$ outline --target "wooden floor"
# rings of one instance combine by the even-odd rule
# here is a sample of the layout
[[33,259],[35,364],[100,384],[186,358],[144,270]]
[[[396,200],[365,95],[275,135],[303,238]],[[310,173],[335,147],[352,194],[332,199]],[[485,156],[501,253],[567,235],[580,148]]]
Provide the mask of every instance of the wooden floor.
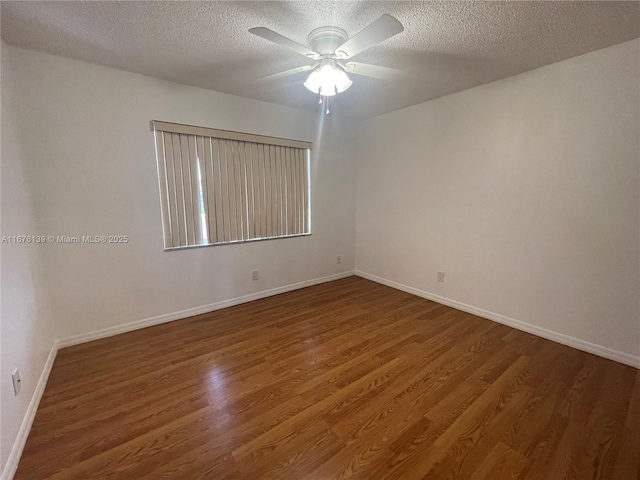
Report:
[[17,471],[17,479],[227,479],[480,479],[521,478],[547,480],[604,478],[625,480],[639,478],[640,452],[640,384],[638,370],[548,341],[357,277],[352,277],[207,314],[60,350]]

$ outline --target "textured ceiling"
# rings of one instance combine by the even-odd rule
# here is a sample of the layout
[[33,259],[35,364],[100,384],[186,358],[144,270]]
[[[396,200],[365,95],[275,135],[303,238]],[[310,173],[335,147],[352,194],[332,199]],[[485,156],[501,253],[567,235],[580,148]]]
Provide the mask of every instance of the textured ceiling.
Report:
[[405,78],[393,84],[352,74],[353,86],[332,101],[332,112],[351,118],[364,118],[398,109],[614,44],[640,37],[640,2],[375,2],[371,1],[211,2],[23,2],[1,1],[1,37],[10,44],[195,86],[281,104],[317,110],[317,97],[303,87],[304,73],[266,85],[254,82],[260,77],[309,63],[304,57],[250,34],[248,28],[264,25],[305,45],[308,33],[315,27],[333,24],[353,35],[384,13],[392,14],[403,23],[406,31],[355,57],[356,61],[403,69]]

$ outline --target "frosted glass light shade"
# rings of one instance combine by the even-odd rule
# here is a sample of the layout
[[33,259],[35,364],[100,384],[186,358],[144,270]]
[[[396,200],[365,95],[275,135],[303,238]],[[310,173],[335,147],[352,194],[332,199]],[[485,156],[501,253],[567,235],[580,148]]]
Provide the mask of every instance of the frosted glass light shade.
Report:
[[325,64],[320,68],[312,71],[304,85],[306,88],[314,93],[324,96],[333,96],[344,91],[350,87],[352,82],[347,75],[341,68],[333,66],[329,64]]

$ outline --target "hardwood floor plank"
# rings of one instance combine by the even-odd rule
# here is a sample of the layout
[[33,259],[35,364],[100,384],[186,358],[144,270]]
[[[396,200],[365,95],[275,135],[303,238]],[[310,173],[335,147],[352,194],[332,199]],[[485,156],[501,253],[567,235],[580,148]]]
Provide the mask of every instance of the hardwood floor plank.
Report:
[[621,445],[614,467],[612,478],[619,478],[640,479],[640,435],[637,434],[640,430],[640,375],[636,375],[633,392],[630,400],[623,431],[620,437]]
[[593,470],[593,478],[604,478],[611,477],[615,468],[615,459],[620,448],[622,437],[619,432],[624,431],[624,426],[630,402],[636,373],[621,365],[613,362],[602,389],[608,393],[606,398],[601,399],[594,408],[592,415],[588,422],[584,456],[585,460]]
[[181,479],[249,480],[262,479],[471,479],[640,478],[640,378],[637,370],[354,276],[221,310],[63,349],[58,354],[16,473],[15,479]]
[[528,464],[527,458],[513,450],[501,442],[498,442],[493,449],[470,478],[470,480],[507,480],[519,478],[521,474]]

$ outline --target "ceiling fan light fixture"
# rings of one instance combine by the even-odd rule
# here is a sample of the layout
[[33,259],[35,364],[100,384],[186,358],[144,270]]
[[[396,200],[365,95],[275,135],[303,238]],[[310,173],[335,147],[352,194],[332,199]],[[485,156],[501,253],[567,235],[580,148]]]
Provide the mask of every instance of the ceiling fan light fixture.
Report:
[[351,86],[352,82],[347,75],[344,70],[339,67],[333,62],[323,62],[320,66],[312,71],[304,85],[309,90],[314,93],[324,96],[332,96],[343,92]]
[[352,85],[352,82],[344,70],[340,68],[336,67],[335,71],[334,82],[338,93],[342,93]]
[[321,26],[311,31],[307,37],[310,48],[265,27],[256,27],[249,29],[250,33],[316,61],[313,66],[309,65],[291,69],[264,77],[260,80],[273,80],[312,70],[304,84],[307,89],[320,97],[320,102],[347,90],[352,83],[347,73],[392,81],[396,80],[398,71],[390,68],[351,62],[346,65],[341,61],[350,59],[364,51],[402,32],[404,28],[400,22],[389,14],[383,14],[382,16],[351,37],[341,28],[334,26]]

